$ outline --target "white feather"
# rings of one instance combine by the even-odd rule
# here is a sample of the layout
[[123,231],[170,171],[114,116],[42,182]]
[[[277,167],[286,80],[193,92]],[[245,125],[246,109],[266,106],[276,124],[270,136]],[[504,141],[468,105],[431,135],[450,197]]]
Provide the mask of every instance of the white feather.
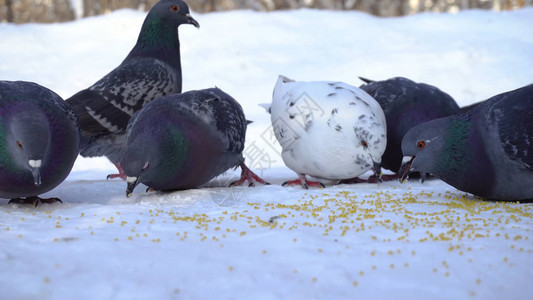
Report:
[[29,160],[28,163],[32,168],[40,168],[42,164],[42,160]]
[[275,135],[282,147],[282,157],[286,165],[297,173],[328,179],[343,179],[356,177],[371,169],[374,162],[381,162],[381,158],[386,146],[386,124],[384,112],[376,101],[364,91],[360,89],[341,82],[297,82],[280,75],[274,89],[271,110],[271,119]]

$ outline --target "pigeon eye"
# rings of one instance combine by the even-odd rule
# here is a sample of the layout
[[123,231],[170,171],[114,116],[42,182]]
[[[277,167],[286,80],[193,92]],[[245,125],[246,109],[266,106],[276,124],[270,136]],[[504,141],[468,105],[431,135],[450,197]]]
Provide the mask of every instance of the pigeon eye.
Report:
[[420,140],[420,141],[417,142],[417,147],[418,149],[422,149],[425,148],[426,144],[425,141]]
[[23,148],[22,144],[18,141],[16,142],[18,147],[21,149],[23,149]]
[[361,145],[365,148],[369,147],[368,146],[368,145],[367,141],[363,140],[362,142],[361,140]]
[[171,9],[172,12],[178,12],[180,10],[178,5],[174,5],[176,4],[172,5],[170,9]]

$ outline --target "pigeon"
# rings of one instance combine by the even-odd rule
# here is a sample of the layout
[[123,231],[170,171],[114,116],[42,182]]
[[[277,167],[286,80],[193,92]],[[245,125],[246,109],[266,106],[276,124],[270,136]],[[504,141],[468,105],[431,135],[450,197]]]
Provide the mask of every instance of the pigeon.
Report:
[[191,91],[181,94],[175,94],[157,99],[144,106],[130,121],[126,133],[126,150],[122,161],[122,165],[127,176],[127,188],[126,195],[130,196],[137,184],[142,183],[154,190],[184,190],[198,187],[231,168],[240,166],[242,170],[241,179],[231,184],[239,185],[247,181],[252,185],[256,182],[268,184],[245,165],[243,155],[247,122],[241,106],[234,98],[217,88]]
[[[387,146],[383,155],[381,164],[383,168],[396,172],[399,170],[402,160],[401,142],[406,132],[413,127],[417,125],[434,119],[456,114],[459,112],[459,107],[453,98],[436,87],[422,83],[418,83],[403,77],[396,77],[382,81],[374,81],[359,77],[359,78],[367,83],[359,87],[369,94],[380,104],[384,111],[387,123]],[[383,175],[384,180],[396,179],[397,175]],[[424,181],[426,174],[421,174],[421,180]]]
[[182,78],[180,56],[180,46],[177,27],[182,24],[191,24],[199,28],[198,22],[190,16],[187,4],[180,0],[160,0],[148,13],[143,24],[136,44],[128,55],[120,65],[90,87],[77,93],[67,100],[76,113],[80,121],[81,129],[81,139],[80,154],[85,157],[105,156],[119,169],[119,174],[108,175],[108,178],[126,178],[119,164],[123,154],[125,142],[125,133],[128,122],[134,113],[139,110],[147,103],[154,99],[167,95],[182,92]]
[[400,181],[404,182],[410,172],[415,171],[431,173],[457,189],[484,198],[496,200],[533,200],[533,84],[515,90],[497,95],[479,104],[474,108],[466,112],[430,121],[412,128],[405,136],[402,142],[403,162],[400,171]]
[[50,90],[35,83],[20,81],[0,81],[0,198],[11,199],[10,203],[32,203],[36,206],[40,203],[50,203],[61,202],[58,198],[42,199],[37,196],[51,190],[61,183],[67,176],[71,170],[79,152],[79,143],[80,139],[79,124],[74,113],[61,97]]
[[361,89],[342,82],[317,81],[313,82],[300,82],[292,80],[284,76],[279,76],[273,92],[273,100],[270,108],[273,131],[282,148],[282,158],[287,167],[298,173],[298,179],[285,182],[284,185],[300,185],[306,189],[310,186],[319,187],[325,187],[321,182],[307,180],[306,174],[321,179],[338,180],[342,183],[358,182],[357,177],[373,168],[379,179],[381,172],[381,158],[386,146],[386,122],[384,113],[380,106],[374,99]]

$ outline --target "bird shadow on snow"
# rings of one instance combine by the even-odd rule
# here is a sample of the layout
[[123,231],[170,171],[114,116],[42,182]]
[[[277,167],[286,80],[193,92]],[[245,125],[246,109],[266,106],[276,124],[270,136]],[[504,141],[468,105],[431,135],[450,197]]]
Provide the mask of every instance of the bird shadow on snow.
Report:
[[[224,207],[236,207],[246,201],[261,201],[271,197],[272,193],[278,193],[282,195],[293,193],[299,194],[305,192],[300,186],[281,188],[278,183],[286,179],[292,173],[286,172],[274,172],[267,177],[274,185],[264,186],[258,184],[254,187],[242,186],[228,186],[239,177],[237,173],[231,171],[220,175],[201,187],[194,189],[175,191],[146,191],[147,187],[141,183],[130,197],[126,197],[126,183],[121,180],[84,180],[76,178],[67,180],[51,191],[40,196],[43,198],[58,197],[64,204],[55,208],[67,208],[73,205],[85,204],[98,205],[130,205],[163,206],[182,208],[193,207],[203,210]],[[438,179],[432,178],[423,183],[411,178],[405,185],[398,182],[385,182],[379,185],[366,183],[350,184],[327,184],[325,191],[334,192],[340,190],[352,190],[356,192],[369,193],[381,190],[396,190],[404,192],[409,191],[408,186],[413,191],[422,191],[441,190],[444,183]],[[492,200],[484,199],[458,191],[450,187],[451,194],[458,196],[463,195],[472,201],[483,201],[492,202]],[[0,199],[0,201],[5,201],[0,207],[26,207],[26,205],[8,205],[8,199]],[[55,205],[41,204],[39,209],[49,209]],[[533,200],[525,200],[520,203],[533,203]]]
[[[98,205],[136,205],[180,207],[181,208],[194,206],[199,208],[228,207],[235,207],[244,199],[246,194],[252,189],[257,190],[246,185],[242,186],[229,186],[240,177],[237,172],[229,171],[218,176],[199,188],[177,191],[147,191],[147,186],[140,183],[130,197],[126,197],[126,182],[118,179],[111,180],[97,179],[106,176],[92,172],[81,172],[71,175],[68,179],[52,190],[39,196],[43,198],[58,198],[63,201],[63,205],[58,206],[54,204],[39,204],[39,209],[67,208],[73,205],[85,204]],[[26,208],[32,205],[8,204],[9,199],[0,199],[0,207]],[[257,188],[262,184],[257,184]]]

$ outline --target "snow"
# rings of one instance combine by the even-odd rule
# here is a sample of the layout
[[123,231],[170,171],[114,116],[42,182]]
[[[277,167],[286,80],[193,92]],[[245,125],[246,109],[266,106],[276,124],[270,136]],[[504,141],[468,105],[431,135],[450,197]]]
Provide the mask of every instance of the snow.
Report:
[[[211,182],[209,187],[170,193],[146,192],[140,185],[130,199],[125,196],[126,183],[104,178],[115,169],[106,159],[79,159],[66,181],[45,196],[62,198],[63,204],[30,207],[0,202],[0,289],[3,299],[139,299],[148,298],[171,299],[246,299],[250,298],[341,299],[365,298],[388,299],[524,299],[532,296],[533,288],[529,281],[533,274],[533,204],[524,204],[481,201],[440,181],[345,185],[329,185],[324,189],[305,189],[279,186],[296,175],[284,167],[269,124],[270,118],[258,104],[269,102],[278,73],[299,80],[336,80],[359,85],[358,75],[378,80],[400,75],[440,87],[463,106],[530,83],[533,76],[533,8],[510,12],[466,11],[455,14],[423,14],[400,18],[383,19],[356,12],[304,10],[266,13],[242,11],[192,15],[202,24],[200,30],[184,25],[180,29],[185,90],[218,86],[241,102],[248,119],[255,121],[249,127],[245,152],[247,163],[273,185],[228,188],[226,184],[237,178],[238,171],[230,171]],[[50,88],[66,99],[99,79],[122,61],[134,43],[145,14],[134,10],[121,10],[110,14],[62,24],[0,24],[0,80],[31,80]]]

